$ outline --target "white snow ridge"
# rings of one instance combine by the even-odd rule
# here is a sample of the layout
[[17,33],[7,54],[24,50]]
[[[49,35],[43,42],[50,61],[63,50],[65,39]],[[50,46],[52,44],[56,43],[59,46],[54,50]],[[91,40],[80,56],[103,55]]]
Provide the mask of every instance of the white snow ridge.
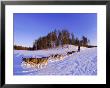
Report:
[[[91,48],[81,47],[81,48],[80,52],[77,52],[77,46],[72,45],[68,45],[63,47],[59,47],[52,49],[38,50],[34,51],[18,50],[14,50],[14,75],[97,75],[97,47]],[[35,58],[48,57],[48,63],[44,64],[40,64],[38,65],[32,66],[29,64],[24,63],[22,60],[24,58],[32,58],[30,57]],[[69,52],[74,52],[72,53],[67,53]]]

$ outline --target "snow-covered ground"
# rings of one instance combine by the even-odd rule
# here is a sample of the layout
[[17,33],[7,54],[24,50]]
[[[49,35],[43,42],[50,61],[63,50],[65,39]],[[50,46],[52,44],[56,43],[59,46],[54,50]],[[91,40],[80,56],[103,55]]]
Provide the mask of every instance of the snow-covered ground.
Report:
[[[79,47],[71,45],[67,46],[66,45],[62,48],[63,47],[58,47],[53,49],[49,49],[33,51],[19,50],[14,50],[14,75],[97,75],[97,47],[91,48],[89,48],[81,47],[81,51],[80,52],[76,52],[68,56],[67,54],[66,56],[67,52],[73,51],[77,51],[77,48]],[[47,65],[47,66],[41,69],[31,68],[23,68],[21,64],[22,62],[22,57],[41,57],[50,56],[52,54],[61,54],[65,55],[64,60],[52,62],[50,60]]]

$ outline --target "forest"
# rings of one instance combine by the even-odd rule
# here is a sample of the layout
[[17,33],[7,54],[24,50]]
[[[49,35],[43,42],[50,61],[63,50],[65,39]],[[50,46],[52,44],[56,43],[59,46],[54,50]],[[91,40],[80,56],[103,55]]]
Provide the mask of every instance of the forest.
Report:
[[60,46],[64,47],[63,46],[63,45],[68,44],[72,45],[76,45],[77,46],[78,45],[88,47],[88,45],[90,42],[90,41],[86,36],[82,36],[82,37],[80,40],[78,37],[74,36],[74,33],[70,33],[68,30],[64,29],[62,30],[55,30],[48,33],[47,35],[40,37],[34,41],[33,42],[33,46],[31,47],[26,47],[15,45],[14,44],[14,49],[17,50],[38,50],[45,49],[54,48]]

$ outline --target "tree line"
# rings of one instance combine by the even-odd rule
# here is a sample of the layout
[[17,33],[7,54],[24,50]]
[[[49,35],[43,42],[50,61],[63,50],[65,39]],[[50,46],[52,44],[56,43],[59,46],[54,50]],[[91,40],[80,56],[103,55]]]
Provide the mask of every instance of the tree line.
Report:
[[87,47],[90,41],[87,37],[83,36],[82,37],[81,39],[78,39],[78,37],[75,37],[74,34],[69,32],[69,31],[65,29],[63,30],[55,30],[51,32],[50,32],[45,36],[40,37],[33,42],[33,47],[26,47],[14,45],[14,49],[19,50],[38,50],[43,49],[54,48],[58,46],[62,46],[62,48],[65,44],[78,45]]
[[90,42],[88,38],[84,36],[83,35],[81,40],[79,40],[77,36],[76,38],[73,33],[71,33],[67,30],[55,30],[49,33],[45,36],[39,38],[35,40],[33,44],[33,48],[34,50],[45,49],[50,48],[54,48],[58,46],[62,46],[63,48],[63,45],[68,44],[74,45],[87,46],[89,42]]
[[14,49],[17,50],[34,50],[33,47],[26,47],[22,46],[14,45]]

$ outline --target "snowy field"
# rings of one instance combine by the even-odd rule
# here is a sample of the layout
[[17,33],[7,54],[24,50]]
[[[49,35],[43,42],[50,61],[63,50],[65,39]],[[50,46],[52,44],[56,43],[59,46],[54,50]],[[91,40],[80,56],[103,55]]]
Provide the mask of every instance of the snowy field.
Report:
[[[76,52],[70,55],[66,55],[67,53],[68,52],[73,51],[77,51],[77,46],[70,45],[68,46],[60,47],[52,49],[39,50],[35,51],[18,50],[14,50],[14,69],[13,71],[14,75],[97,75],[97,48],[98,47],[90,48],[81,47],[81,51],[80,52]],[[31,68],[23,68],[21,64],[22,62],[22,57],[43,57],[51,55],[52,54],[61,54],[65,55],[64,59],[59,61],[53,61],[55,62],[49,61],[47,65],[47,66],[41,69]]]

